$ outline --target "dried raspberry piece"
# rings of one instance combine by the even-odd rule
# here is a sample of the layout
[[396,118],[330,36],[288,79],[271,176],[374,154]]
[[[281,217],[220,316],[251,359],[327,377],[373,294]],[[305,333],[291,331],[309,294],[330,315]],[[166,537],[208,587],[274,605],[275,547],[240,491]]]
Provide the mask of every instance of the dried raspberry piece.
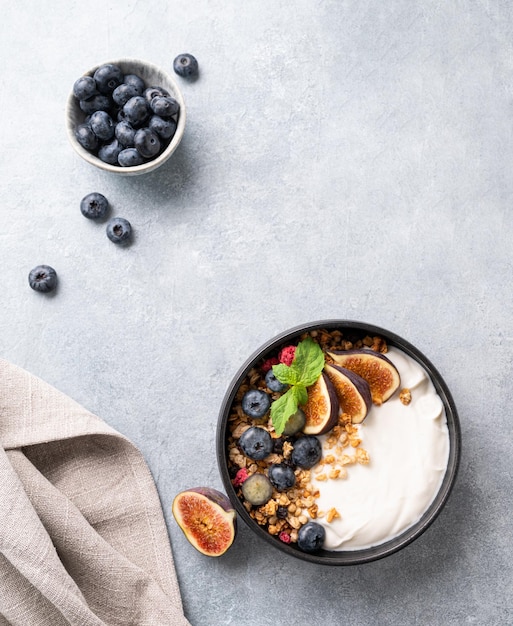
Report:
[[293,361],[295,356],[296,346],[291,345],[286,347],[281,350],[278,357],[280,362],[288,366],[290,366]]
[[264,361],[264,362],[261,367],[262,371],[265,373],[271,369],[273,365],[277,365],[279,362],[278,358],[274,357],[272,357]]
[[291,540],[290,536],[287,532],[283,531],[279,533],[279,538],[282,542],[287,543],[287,544],[291,542]]
[[244,483],[245,481],[249,476],[248,472],[246,468],[242,468],[237,471],[237,472],[234,479],[232,480],[232,484],[236,487],[238,487]]

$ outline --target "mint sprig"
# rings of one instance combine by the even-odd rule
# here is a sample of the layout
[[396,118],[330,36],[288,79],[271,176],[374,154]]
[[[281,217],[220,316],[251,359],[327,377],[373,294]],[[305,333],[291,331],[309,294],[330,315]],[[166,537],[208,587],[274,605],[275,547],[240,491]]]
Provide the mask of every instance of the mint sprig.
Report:
[[273,372],[277,379],[284,384],[289,385],[289,390],[271,404],[271,418],[276,434],[281,435],[289,418],[298,410],[299,406],[306,404],[308,399],[307,388],[315,383],[322,371],[325,363],[324,355],[319,345],[309,337],[297,345],[293,361],[290,366],[281,363],[272,367]]

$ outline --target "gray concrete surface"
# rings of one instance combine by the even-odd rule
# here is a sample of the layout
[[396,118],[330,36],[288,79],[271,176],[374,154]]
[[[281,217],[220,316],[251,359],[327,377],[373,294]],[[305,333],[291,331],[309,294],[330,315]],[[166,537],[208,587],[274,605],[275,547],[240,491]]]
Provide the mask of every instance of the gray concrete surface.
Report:
[[[294,624],[411,625],[513,624],[512,442],[511,391],[513,332],[512,240],[513,148],[513,6],[508,1],[300,0],[295,2],[198,0],[191,3],[170,1],[58,0],[52,3],[2,2],[1,38],[0,253],[3,286],[0,313],[0,349],[2,356],[46,379],[130,437],[145,454],[162,496],[186,612],[193,626]],[[180,489],[203,484],[220,487],[214,441],[218,409],[225,389],[242,361],[266,339],[298,323],[331,317],[360,320],[386,327],[417,345],[437,365],[453,392],[462,423],[463,455],[458,483],[440,518],[414,545],[383,561],[347,569],[328,569],[290,559],[254,538],[244,526],[230,553],[211,561],[188,545],[169,512],[172,499]],[[189,112],[182,146],[161,170],[141,178],[116,178],[85,165],[69,147],[64,128],[64,103],[75,79],[92,65],[123,56],[146,59],[171,71],[174,55],[188,50],[197,56],[202,70],[198,82],[180,81]],[[82,218],[78,202],[89,191],[102,191],[113,204],[113,213],[131,220],[136,238],[131,248],[119,249],[105,237],[104,227]],[[57,294],[46,298],[29,290],[26,274],[39,262],[55,266],[61,279]]]

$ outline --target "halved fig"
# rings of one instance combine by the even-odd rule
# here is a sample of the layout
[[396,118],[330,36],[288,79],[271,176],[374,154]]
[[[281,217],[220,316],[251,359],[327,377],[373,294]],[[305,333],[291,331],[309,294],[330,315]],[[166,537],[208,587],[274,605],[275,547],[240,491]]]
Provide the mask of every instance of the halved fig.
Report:
[[320,435],[325,433],[332,429],[338,423],[339,409],[339,403],[335,388],[326,374],[323,371],[316,382],[308,388],[308,400],[306,404],[303,408],[306,418],[306,423],[303,429],[304,434],[316,435]]
[[373,404],[380,405],[388,400],[392,395],[400,386],[400,375],[393,363],[383,355],[374,351],[365,349],[359,350],[337,351],[326,352],[336,364],[354,372],[363,378],[369,383]]
[[232,544],[235,538],[237,530],[237,522],[236,513],[226,495],[215,489],[207,487],[196,487],[181,492],[175,497],[172,506],[173,515],[189,542],[200,552],[208,556],[217,557],[225,553]]
[[365,418],[372,404],[371,392],[368,382],[362,377],[348,369],[335,365],[326,364],[324,370],[327,375],[334,386],[339,400],[341,411],[351,416],[352,423],[361,423]]

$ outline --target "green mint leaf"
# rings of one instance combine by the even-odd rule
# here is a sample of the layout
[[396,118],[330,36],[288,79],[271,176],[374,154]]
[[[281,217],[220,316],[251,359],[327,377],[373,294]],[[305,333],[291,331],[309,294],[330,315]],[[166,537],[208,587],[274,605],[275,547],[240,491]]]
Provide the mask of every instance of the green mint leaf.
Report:
[[297,372],[290,367],[282,363],[272,366],[274,374],[278,380],[284,384],[293,385],[298,383]]
[[297,381],[307,387],[315,383],[321,373],[325,363],[325,358],[322,350],[318,344],[310,338],[308,338],[298,344],[295,354],[295,358],[290,367],[297,375]]
[[271,417],[274,428],[277,434],[281,435],[289,418],[298,410],[298,403],[294,385],[290,389],[271,404]]
[[301,383],[299,383],[293,387],[294,391],[298,404],[298,405],[303,406],[307,403],[308,399],[308,395],[307,391],[306,386]]

